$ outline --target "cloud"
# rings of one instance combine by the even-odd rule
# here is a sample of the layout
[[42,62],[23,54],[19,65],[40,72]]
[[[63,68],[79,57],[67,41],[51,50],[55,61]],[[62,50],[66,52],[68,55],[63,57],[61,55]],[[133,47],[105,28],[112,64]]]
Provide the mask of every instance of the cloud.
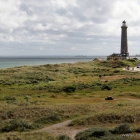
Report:
[[76,47],[72,47],[71,50],[77,50],[77,48]]
[[[140,21],[139,8],[140,10],[140,0],[106,0],[83,0],[85,1],[77,0],[46,0],[29,0],[31,1],[19,0],[14,1],[8,0],[2,0],[0,3],[0,55],[7,54],[7,50],[10,50],[10,55],[24,55],[28,54],[35,55],[64,55],[62,54],[69,55],[75,53],[75,54],[96,55],[96,51],[92,51],[98,49],[98,54],[103,55],[107,55],[120,50],[121,22],[124,20],[126,20],[128,27],[129,50],[134,54],[139,51]],[[43,51],[39,51],[37,50],[42,48]],[[137,49],[133,50],[133,45]]]

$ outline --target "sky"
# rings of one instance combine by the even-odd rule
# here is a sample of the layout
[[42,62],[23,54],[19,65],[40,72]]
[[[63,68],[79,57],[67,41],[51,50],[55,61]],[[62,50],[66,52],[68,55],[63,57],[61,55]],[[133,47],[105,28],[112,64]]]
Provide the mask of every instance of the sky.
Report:
[[38,55],[42,56],[57,55],[109,55],[113,53],[120,53],[121,39],[121,31],[122,21],[125,20],[128,27],[127,31],[128,33],[128,50],[130,55],[140,54],[140,0],[0,0],[0,56],[34,56]]

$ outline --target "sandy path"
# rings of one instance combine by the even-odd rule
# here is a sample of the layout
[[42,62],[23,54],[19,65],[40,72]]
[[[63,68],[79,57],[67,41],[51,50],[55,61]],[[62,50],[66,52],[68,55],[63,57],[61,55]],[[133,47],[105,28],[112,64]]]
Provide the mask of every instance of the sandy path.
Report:
[[[31,132],[45,132],[50,133],[50,134],[55,136],[62,135],[66,135],[70,137],[74,140],[75,140],[75,138],[76,134],[89,128],[94,127],[92,126],[85,126],[69,127],[68,124],[73,120],[68,120],[60,123],[45,127],[39,130],[33,131]],[[127,100],[140,102],[140,100],[138,99],[126,98]]]
[[55,124],[51,126],[46,127],[42,129],[34,131],[35,132],[46,132],[51,134],[52,136],[52,134],[56,136],[59,135],[63,134],[68,136],[72,138],[74,140],[75,140],[75,138],[76,134],[80,132],[81,131],[85,130],[89,127],[83,126],[78,127],[80,126],[77,127],[69,127],[68,125],[71,121],[72,120],[68,120],[57,124]]
[[130,101],[140,102],[140,99],[134,98],[125,98]]

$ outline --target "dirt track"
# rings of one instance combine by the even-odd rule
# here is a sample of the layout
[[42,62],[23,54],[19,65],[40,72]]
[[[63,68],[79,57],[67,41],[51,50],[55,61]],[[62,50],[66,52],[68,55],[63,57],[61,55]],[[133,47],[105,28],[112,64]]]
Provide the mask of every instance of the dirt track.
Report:
[[[75,138],[76,134],[77,134],[81,131],[83,131],[89,128],[94,127],[92,126],[83,126],[71,127],[67,125],[73,120],[68,120],[60,123],[45,127],[42,129],[34,131],[32,132],[45,132],[50,133],[50,134],[55,136],[62,135],[66,135],[70,137],[74,140],[75,140]],[[135,101],[140,102],[140,101],[139,99],[125,98],[130,101]]]
[[81,131],[85,130],[89,127],[82,126],[78,127],[80,126],[76,127],[69,127],[68,125],[71,121],[72,120],[68,120],[60,123],[56,124],[55,124],[51,126],[46,127],[42,129],[35,131],[33,132],[47,132],[51,134],[56,135],[56,136],[59,135],[63,134],[69,136],[70,137],[74,140],[75,140],[75,138],[76,134],[80,132]]

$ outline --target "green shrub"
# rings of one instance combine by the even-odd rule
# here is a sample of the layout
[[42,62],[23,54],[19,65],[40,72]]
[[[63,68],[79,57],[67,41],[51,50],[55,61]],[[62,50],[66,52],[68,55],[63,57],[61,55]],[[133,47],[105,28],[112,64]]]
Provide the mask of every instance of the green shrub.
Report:
[[129,125],[127,124],[121,124],[120,126],[116,127],[112,130],[110,130],[111,133],[116,134],[124,134],[131,133],[132,132]]
[[82,90],[85,89],[92,87],[88,84],[80,83],[78,85],[78,89]]
[[131,115],[120,114],[112,113],[99,113],[97,114],[84,117],[80,117],[75,119],[69,124],[70,126],[79,125],[91,125],[98,124],[113,123],[134,123],[135,119],[136,118]]
[[21,120],[15,120],[17,119],[13,120],[12,120],[8,122],[6,122],[0,127],[0,131],[3,132],[17,131],[21,131],[20,132],[25,130],[32,129],[32,126],[29,124],[27,124],[29,123]]
[[109,85],[103,85],[101,89],[104,90],[111,90],[113,88]]
[[13,101],[17,99],[15,97],[7,96],[2,99],[4,100],[12,100]]
[[63,91],[68,92],[66,93],[70,93],[75,92],[76,88],[77,87],[71,86],[65,86],[67,87],[63,87]]
[[133,133],[134,132],[140,133],[140,127],[133,129]]
[[105,136],[110,135],[112,134],[108,131],[103,129],[96,128],[92,128],[87,130],[86,130],[83,132],[78,133],[75,137],[76,140],[93,140],[91,139],[95,140],[96,138],[100,138],[99,139]]
[[33,84],[37,84],[40,83],[36,80],[31,80],[30,83]]
[[[128,139],[129,138],[125,139],[124,137],[117,135],[108,135],[110,136],[106,136],[99,139],[92,139],[94,140],[128,140]],[[133,139],[129,139],[130,140],[131,140]],[[91,140],[91,139],[90,138],[90,140]]]
[[56,139],[59,140],[72,140],[69,136],[65,135],[61,135]]
[[138,59],[133,59],[135,58],[131,59],[127,59],[127,61],[134,62]]
[[119,73],[121,71],[119,70],[114,70],[114,73]]
[[44,116],[36,120],[35,123],[48,124],[57,122],[61,120],[61,118],[56,114],[50,114],[52,115]]

